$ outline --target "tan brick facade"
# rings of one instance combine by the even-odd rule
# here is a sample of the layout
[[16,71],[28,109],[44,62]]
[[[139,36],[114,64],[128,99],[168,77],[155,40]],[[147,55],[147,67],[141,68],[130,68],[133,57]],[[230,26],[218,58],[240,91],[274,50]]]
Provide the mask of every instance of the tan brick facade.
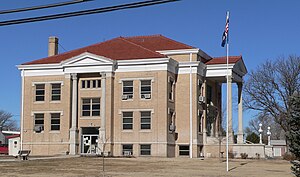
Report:
[[[22,107],[21,132],[22,149],[30,149],[33,155],[82,154],[98,154],[103,152],[115,156],[129,155],[138,156],[177,157],[197,157],[209,154],[213,157],[217,155],[215,143],[211,146],[207,140],[208,136],[218,137],[221,129],[221,82],[220,77],[207,77],[207,66],[202,62],[204,55],[196,49],[189,49],[162,53],[166,56],[165,58],[124,60],[113,60],[86,52],[55,65],[22,65],[18,67],[22,72]],[[57,93],[61,99],[54,101],[50,100]],[[60,84],[60,91],[53,89],[53,84]],[[44,101],[36,100],[40,93]],[[59,114],[59,121],[51,116]],[[39,132],[39,126],[43,126]],[[57,129],[58,125],[60,130],[50,130]]]

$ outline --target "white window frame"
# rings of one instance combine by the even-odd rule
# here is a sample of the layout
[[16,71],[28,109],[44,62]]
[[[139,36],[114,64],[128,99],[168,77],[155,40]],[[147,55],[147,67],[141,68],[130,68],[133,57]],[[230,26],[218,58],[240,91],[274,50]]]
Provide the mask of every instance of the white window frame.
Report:
[[[61,83],[51,83],[51,101],[61,101],[61,97],[62,85]],[[57,88],[53,88],[53,85],[58,85],[61,87]],[[57,99],[53,99],[53,96],[59,96],[59,99],[55,100]],[[60,93],[53,93],[54,91],[58,91]]]
[[[34,113],[34,130],[36,133],[40,133],[44,131],[45,123],[45,113]],[[41,129],[40,131],[36,131],[36,127],[38,126],[42,128]],[[42,117],[38,117],[37,119],[37,115],[43,115]],[[42,121],[42,123],[37,123],[37,121]]]
[[[143,99],[151,99],[152,97],[152,80],[150,79],[142,79],[144,80],[140,80],[140,98]],[[150,91],[143,91],[143,87],[150,87]],[[142,82],[146,82],[144,81],[150,82],[150,85],[143,85]]]
[[[100,103],[101,101],[99,97],[95,98],[82,98],[81,107],[81,116],[84,117],[100,117],[101,113],[100,111],[101,109],[101,103]],[[95,105],[99,105],[99,109],[93,109],[93,105],[94,107]],[[89,106],[89,110],[85,110],[84,107],[85,106]],[[89,112],[89,115],[84,115],[84,112]],[[89,102],[88,103],[84,103],[84,100],[89,100]],[[95,111],[96,112],[100,112],[96,114],[98,115],[93,115]],[[94,101],[95,99],[100,100],[95,102]]]
[[168,86],[169,87],[168,92],[168,98],[170,101],[174,101],[174,97],[175,85],[175,80],[171,77],[169,77]]
[[[122,155],[133,155],[133,144],[122,144]],[[124,148],[124,146],[131,146],[131,148]],[[128,153],[130,154],[127,154]]]
[[101,87],[101,79],[83,79],[79,82],[81,82],[81,87],[79,88],[84,89],[100,89]]
[[[125,130],[133,130],[133,112],[131,111],[125,111],[123,112],[122,113],[122,129]],[[125,117],[124,114],[127,113],[131,113],[131,116]],[[124,124],[126,126],[127,125],[131,125],[131,128],[124,128]],[[124,122],[125,118],[126,119],[130,120],[131,118],[131,123],[130,121],[128,122]]]
[[[140,155],[143,156],[151,156],[151,144],[140,144]],[[144,148],[147,146],[149,146],[149,148]],[[147,154],[142,154],[145,153]]]
[[[45,100],[46,85],[47,84],[41,83],[37,84],[35,84],[35,101],[38,102],[44,102]],[[43,100],[37,100],[37,97],[43,97]],[[43,94],[38,94],[37,92],[39,91],[43,91]],[[39,86],[43,86],[44,88],[43,89],[39,88],[36,88]]]
[[[53,131],[60,131],[60,129],[61,125],[60,127],[61,121],[61,113],[50,113],[50,130]],[[53,129],[52,125],[53,126],[58,126],[58,129]],[[53,123],[53,121],[57,121],[58,119],[58,123]],[[53,117],[54,115],[58,115],[58,117]]]
[[[143,130],[151,130],[151,121],[152,123],[151,119],[152,115],[151,111],[140,111],[140,129]],[[143,113],[149,113],[149,116],[142,116]],[[146,127],[143,127],[143,125],[146,126]],[[148,125],[149,127],[148,129],[147,127]],[[147,121],[148,120],[150,121]]]
[[[126,80],[122,81],[122,100],[129,100],[133,99],[134,95],[134,81],[132,80]],[[128,88],[126,87],[131,88],[132,87],[132,92],[124,92],[124,88]],[[126,86],[125,85],[124,83],[126,82],[132,82],[132,86]]]

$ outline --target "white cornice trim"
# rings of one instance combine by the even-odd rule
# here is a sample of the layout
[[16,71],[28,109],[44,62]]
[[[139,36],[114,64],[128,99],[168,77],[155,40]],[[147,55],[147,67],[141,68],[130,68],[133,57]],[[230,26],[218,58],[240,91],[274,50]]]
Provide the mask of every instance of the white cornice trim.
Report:
[[158,64],[165,63],[169,62],[170,58],[148,58],[146,59],[139,59],[123,60],[117,60],[117,62],[118,66],[127,65],[135,65],[152,64]]
[[185,49],[171,50],[167,50],[155,51],[164,55],[168,55],[181,54],[188,54],[192,53],[194,54],[198,54],[198,53],[200,49],[196,48],[192,49]]

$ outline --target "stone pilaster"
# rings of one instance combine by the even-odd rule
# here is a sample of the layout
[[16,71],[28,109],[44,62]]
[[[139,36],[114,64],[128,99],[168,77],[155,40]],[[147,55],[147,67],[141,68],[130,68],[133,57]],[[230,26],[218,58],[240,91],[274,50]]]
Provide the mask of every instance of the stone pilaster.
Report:
[[78,136],[77,119],[77,99],[78,89],[77,74],[71,74],[72,84],[72,106],[71,121],[70,138],[70,154],[73,155],[77,154],[78,146]]

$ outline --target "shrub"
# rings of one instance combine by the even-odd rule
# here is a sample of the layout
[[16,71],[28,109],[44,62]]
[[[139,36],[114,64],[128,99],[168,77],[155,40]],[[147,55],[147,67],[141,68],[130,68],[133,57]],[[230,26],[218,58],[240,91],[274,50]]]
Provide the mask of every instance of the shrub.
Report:
[[247,159],[248,158],[248,154],[246,153],[241,153],[240,155],[242,159]]
[[294,155],[290,153],[286,153],[283,155],[283,159],[289,161],[291,161],[296,160],[295,155]]

